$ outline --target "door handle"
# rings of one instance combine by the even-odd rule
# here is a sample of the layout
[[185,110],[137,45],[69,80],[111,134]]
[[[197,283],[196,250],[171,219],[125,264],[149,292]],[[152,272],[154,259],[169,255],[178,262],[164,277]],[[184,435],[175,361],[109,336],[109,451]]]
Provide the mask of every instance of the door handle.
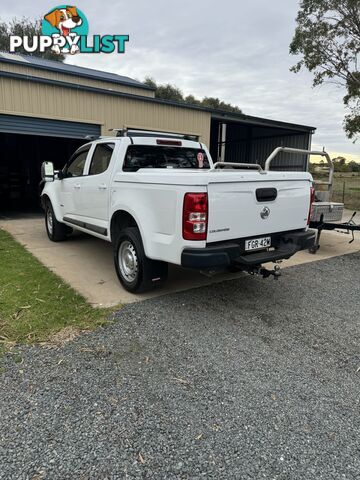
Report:
[[107,185],[103,183],[103,184],[98,185],[98,189],[102,190],[106,190],[107,189]]
[[75,183],[74,188],[79,189],[81,188],[81,184],[76,184]]

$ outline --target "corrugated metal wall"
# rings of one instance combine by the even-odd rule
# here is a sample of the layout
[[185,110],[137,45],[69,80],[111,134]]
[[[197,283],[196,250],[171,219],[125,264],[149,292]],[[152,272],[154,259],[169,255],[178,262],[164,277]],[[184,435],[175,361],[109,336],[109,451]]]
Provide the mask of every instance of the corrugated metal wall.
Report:
[[[290,135],[285,137],[276,135],[272,138],[253,140],[250,158],[250,163],[258,163],[263,166],[264,166],[266,158],[271,154],[274,149],[280,146],[284,146],[301,149],[308,149],[309,141],[309,133],[304,133],[302,134]],[[291,171],[302,171],[306,170],[307,164],[307,155],[298,155],[281,153],[271,162],[271,169],[279,169]]]
[[0,78],[0,113],[19,115],[27,115],[36,117],[90,123],[101,125],[103,135],[109,135],[109,128],[121,128],[126,125],[188,133],[199,134],[204,143],[209,144],[211,114],[208,112],[168,105],[98,93],[85,92],[80,89],[72,89],[64,87],[31,82],[24,80],[4,78]]
[[[307,132],[296,132],[284,133],[281,129],[268,127],[266,130],[266,137],[262,136],[257,127],[246,125],[228,124],[227,128],[225,161],[232,162],[257,163],[263,166],[267,157],[271,154],[274,149],[281,146],[303,149],[308,149],[311,139],[311,134]],[[285,169],[291,171],[302,171],[307,169],[307,156],[280,153],[272,163],[272,169]]]

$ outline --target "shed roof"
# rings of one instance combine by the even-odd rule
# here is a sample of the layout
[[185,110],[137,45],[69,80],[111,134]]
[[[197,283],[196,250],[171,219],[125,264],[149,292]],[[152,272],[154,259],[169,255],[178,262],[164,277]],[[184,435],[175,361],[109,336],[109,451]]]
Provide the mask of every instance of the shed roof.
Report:
[[77,66],[57,61],[45,59],[40,57],[17,54],[13,54],[4,52],[0,52],[0,62],[10,63],[14,63],[30,67],[56,72],[98,80],[130,86],[148,90],[153,90],[152,88],[140,82],[129,77],[124,76],[109,72]]

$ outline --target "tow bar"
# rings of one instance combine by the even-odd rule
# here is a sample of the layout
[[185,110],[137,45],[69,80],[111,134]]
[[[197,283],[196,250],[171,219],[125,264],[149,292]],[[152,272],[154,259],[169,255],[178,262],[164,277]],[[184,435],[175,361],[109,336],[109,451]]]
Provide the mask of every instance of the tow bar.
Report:
[[324,222],[324,215],[321,215],[319,222],[314,221],[310,222],[310,228],[317,229],[318,232],[315,245],[309,250],[310,253],[314,254],[319,250],[320,246],[320,240],[321,234],[323,230],[334,230],[340,233],[351,235],[351,240],[349,241],[350,245],[354,240],[354,231],[360,231],[360,225],[355,223],[354,218],[357,212],[354,212],[351,217],[347,222],[339,223],[341,222]]
[[275,280],[279,280],[278,279],[281,275],[280,267],[277,263],[272,270],[270,270],[264,267],[256,267],[248,271],[251,275],[259,275],[263,277],[264,279],[273,276]]

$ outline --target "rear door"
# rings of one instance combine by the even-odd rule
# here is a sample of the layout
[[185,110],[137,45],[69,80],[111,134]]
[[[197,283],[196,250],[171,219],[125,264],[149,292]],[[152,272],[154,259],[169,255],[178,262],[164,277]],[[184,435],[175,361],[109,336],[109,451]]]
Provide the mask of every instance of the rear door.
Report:
[[[209,216],[207,241],[212,242],[265,235],[272,233],[301,229],[306,228],[310,201],[310,180],[297,179],[291,180],[253,181],[247,181],[248,176],[254,177],[254,173],[247,174],[247,172],[242,173],[243,181],[230,181],[227,172],[227,182],[221,182],[221,177],[224,172],[215,172],[218,178],[217,182],[210,182],[208,187]],[[234,176],[233,180],[239,175],[232,171]],[[284,178],[284,173],[277,173],[278,178],[281,174]],[[271,172],[271,176],[276,177],[276,173]]]

